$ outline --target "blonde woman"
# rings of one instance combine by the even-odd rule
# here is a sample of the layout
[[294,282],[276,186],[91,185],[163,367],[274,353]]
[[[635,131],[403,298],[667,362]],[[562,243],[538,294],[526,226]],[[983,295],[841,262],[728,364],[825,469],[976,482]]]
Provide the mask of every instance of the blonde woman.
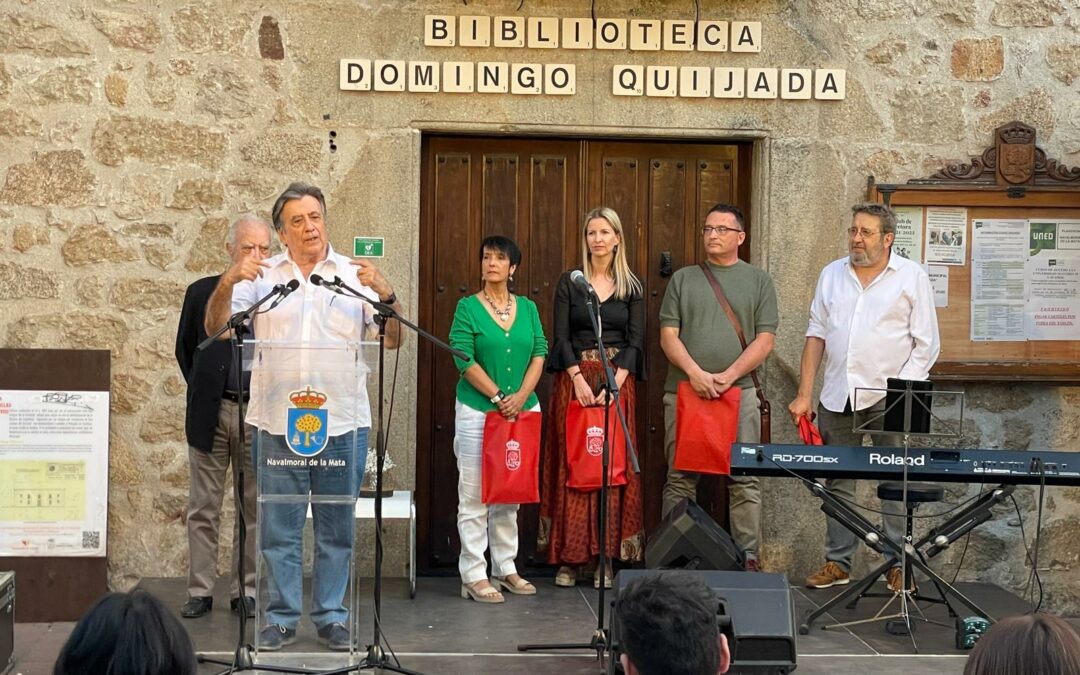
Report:
[[[555,374],[548,414],[541,488],[541,517],[538,547],[547,553],[548,563],[561,565],[556,576],[557,586],[570,587],[576,585],[579,567],[595,566],[600,550],[598,526],[599,491],[585,492],[566,487],[567,471],[565,427],[567,407],[572,399],[584,406],[604,404],[609,394],[600,387],[605,381],[584,293],[570,281],[571,270],[561,275],[556,288],[554,304],[553,339],[546,367]],[[631,442],[634,438],[635,382],[645,378],[644,307],[641,284],[628,266],[622,224],[616,212],[603,206],[585,215],[582,233],[582,272],[596,292],[599,300],[602,335],[626,409]],[[597,570],[593,585],[611,585],[611,561],[635,562],[642,559],[643,533],[641,487],[639,477],[629,470],[627,484],[610,488],[607,512],[605,555],[609,568],[603,572]]]

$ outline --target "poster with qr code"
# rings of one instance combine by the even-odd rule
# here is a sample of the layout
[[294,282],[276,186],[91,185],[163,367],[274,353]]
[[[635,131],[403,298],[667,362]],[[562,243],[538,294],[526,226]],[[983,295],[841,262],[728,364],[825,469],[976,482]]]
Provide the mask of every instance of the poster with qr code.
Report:
[[108,484],[108,428],[109,396],[107,392],[61,391],[20,391],[0,390],[0,556],[32,557],[36,556],[103,557],[106,551]]

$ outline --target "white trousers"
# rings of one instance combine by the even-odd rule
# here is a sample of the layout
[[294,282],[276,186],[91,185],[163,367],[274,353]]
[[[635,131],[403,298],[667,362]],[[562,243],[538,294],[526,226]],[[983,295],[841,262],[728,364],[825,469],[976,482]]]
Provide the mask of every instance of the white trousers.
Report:
[[[490,550],[492,575],[501,577],[516,574],[515,560],[518,548],[517,504],[484,504],[481,499],[482,438],[486,413],[471,408],[456,401],[454,449],[459,473],[458,488],[458,526],[461,549],[459,560],[459,573],[464,584],[471,584],[486,578],[485,551]],[[539,411],[539,405],[533,409]]]

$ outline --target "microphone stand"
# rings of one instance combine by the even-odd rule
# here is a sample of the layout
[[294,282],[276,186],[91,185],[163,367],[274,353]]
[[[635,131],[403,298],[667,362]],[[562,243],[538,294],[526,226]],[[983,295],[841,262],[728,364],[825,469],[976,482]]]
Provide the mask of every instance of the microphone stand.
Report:
[[340,295],[346,295],[360,299],[375,309],[378,314],[378,401],[376,443],[376,459],[375,531],[376,540],[374,578],[374,632],[372,644],[368,646],[366,655],[358,664],[330,671],[318,671],[323,675],[338,675],[366,670],[390,671],[407,675],[422,675],[416,671],[409,670],[389,661],[380,644],[381,634],[381,587],[383,554],[382,535],[382,487],[386,437],[384,422],[384,366],[386,321],[394,319],[442,349],[463,360],[467,359],[467,355],[402,317],[391,305],[371,299],[346,284],[338,276],[332,281],[313,274],[310,281]]
[[605,610],[607,513],[609,486],[610,436],[610,410],[613,405],[623,431],[627,454],[634,472],[641,473],[621,403],[619,389],[602,338],[599,301],[591,287],[586,293],[586,304],[596,340],[610,400],[605,404],[604,419],[604,436],[602,450],[602,473],[598,512],[598,533],[600,541],[597,569],[600,581],[598,587],[597,627],[588,643],[518,644],[517,651],[589,649],[596,651],[598,660],[602,661],[604,653],[610,648],[608,633],[604,626]]
[[[239,442],[231,457],[235,478],[234,485],[238,538],[237,571],[240,589],[238,642],[232,661],[208,657],[202,654],[196,654],[198,662],[219,665],[228,668],[220,674],[255,669],[251,643],[246,643],[248,611],[245,583],[246,533],[247,514],[244,506],[245,484],[245,454],[247,450],[245,427],[244,389],[242,359],[243,334],[248,332],[247,323],[261,306],[277,295],[278,298],[267,311],[271,309],[298,287],[299,281],[293,280],[288,285],[280,284],[249,308],[233,314],[222,327],[197,346],[196,351],[200,352],[217,342],[218,338],[227,331],[232,330],[231,339],[232,366],[237,383],[238,400],[237,409]],[[263,671],[285,673],[308,673],[312,671],[261,664],[257,668]]]

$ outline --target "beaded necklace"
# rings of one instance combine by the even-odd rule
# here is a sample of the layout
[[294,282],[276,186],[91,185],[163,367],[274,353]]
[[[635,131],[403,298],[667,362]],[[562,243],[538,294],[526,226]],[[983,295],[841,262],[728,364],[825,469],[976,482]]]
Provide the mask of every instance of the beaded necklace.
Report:
[[512,312],[513,299],[512,294],[508,296],[506,307],[500,310],[485,289],[482,292],[484,298],[489,304],[496,315],[502,322],[508,321]]

